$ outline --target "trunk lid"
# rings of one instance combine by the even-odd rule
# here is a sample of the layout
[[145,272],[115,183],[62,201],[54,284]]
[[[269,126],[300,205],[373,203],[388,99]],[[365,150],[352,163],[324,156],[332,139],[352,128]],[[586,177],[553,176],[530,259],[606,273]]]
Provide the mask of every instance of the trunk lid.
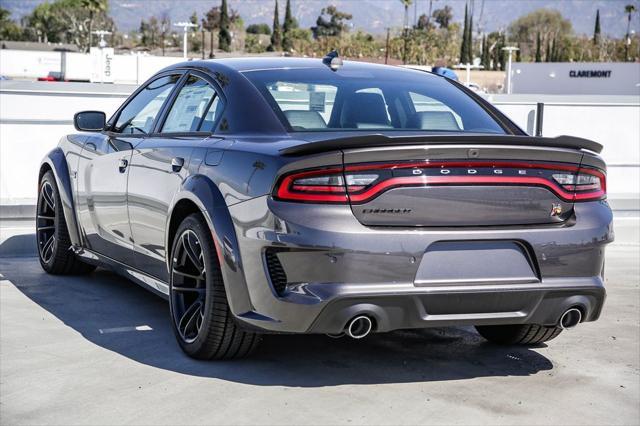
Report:
[[365,147],[343,150],[343,163],[349,201],[354,215],[363,225],[412,227],[423,226],[493,226],[561,223],[573,214],[574,194],[559,183],[557,179],[575,179],[584,153],[576,149],[558,147],[478,144],[467,143],[463,145],[457,144]]

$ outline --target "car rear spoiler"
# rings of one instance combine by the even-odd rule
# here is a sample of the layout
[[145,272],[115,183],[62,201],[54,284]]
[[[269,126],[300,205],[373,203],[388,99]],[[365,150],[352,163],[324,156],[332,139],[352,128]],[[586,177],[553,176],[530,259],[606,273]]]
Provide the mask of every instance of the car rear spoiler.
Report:
[[311,142],[293,146],[279,150],[283,156],[294,156],[318,153],[336,150],[384,146],[426,144],[470,144],[535,146],[539,146],[576,149],[584,149],[598,153],[602,152],[603,146],[596,142],[586,139],[564,135],[551,138],[528,136],[475,134],[453,135],[432,135],[390,136],[379,134],[362,135],[342,137]]

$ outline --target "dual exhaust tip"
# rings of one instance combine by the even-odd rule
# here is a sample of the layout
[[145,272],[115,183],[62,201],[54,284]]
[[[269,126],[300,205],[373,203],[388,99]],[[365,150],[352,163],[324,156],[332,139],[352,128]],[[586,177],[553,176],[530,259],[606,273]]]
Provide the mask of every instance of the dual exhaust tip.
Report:
[[[358,315],[351,319],[347,324],[345,328],[344,334],[354,339],[361,339],[367,336],[373,330],[373,323],[370,317],[365,315]],[[576,308],[570,308],[561,315],[558,326],[563,329],[571,329],[578,325],[582,320],[582,313],[580,309]],[[339,335],[335,335],[334,337],[339,337]]]

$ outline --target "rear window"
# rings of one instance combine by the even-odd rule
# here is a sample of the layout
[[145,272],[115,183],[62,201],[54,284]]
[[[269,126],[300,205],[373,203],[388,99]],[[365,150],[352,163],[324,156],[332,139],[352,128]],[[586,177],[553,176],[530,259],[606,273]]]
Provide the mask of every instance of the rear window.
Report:
[[245,76],[260,90],[282,121],[293,131],[399,130],[446,132],[492,133],[505,134],[504,129],[491,115],[472,98],[443,78],[412,70],[372,68],[368,70],[352,69],[347,64],[336,72],[320,68],[245,71]]

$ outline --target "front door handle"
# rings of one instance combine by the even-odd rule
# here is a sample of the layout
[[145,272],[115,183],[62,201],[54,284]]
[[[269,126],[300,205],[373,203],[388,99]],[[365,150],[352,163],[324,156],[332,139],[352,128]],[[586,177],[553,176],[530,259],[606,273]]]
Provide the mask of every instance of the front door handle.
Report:
[[127,159],[125,158],[121,158],[119,161],[118,166],[120,173],[124,173],[126,170],[129,164]]
[[171,160],[171,164],[173,172],[179,172],[182,168],[184,165],[184,158],[180,157],[175,157]]

